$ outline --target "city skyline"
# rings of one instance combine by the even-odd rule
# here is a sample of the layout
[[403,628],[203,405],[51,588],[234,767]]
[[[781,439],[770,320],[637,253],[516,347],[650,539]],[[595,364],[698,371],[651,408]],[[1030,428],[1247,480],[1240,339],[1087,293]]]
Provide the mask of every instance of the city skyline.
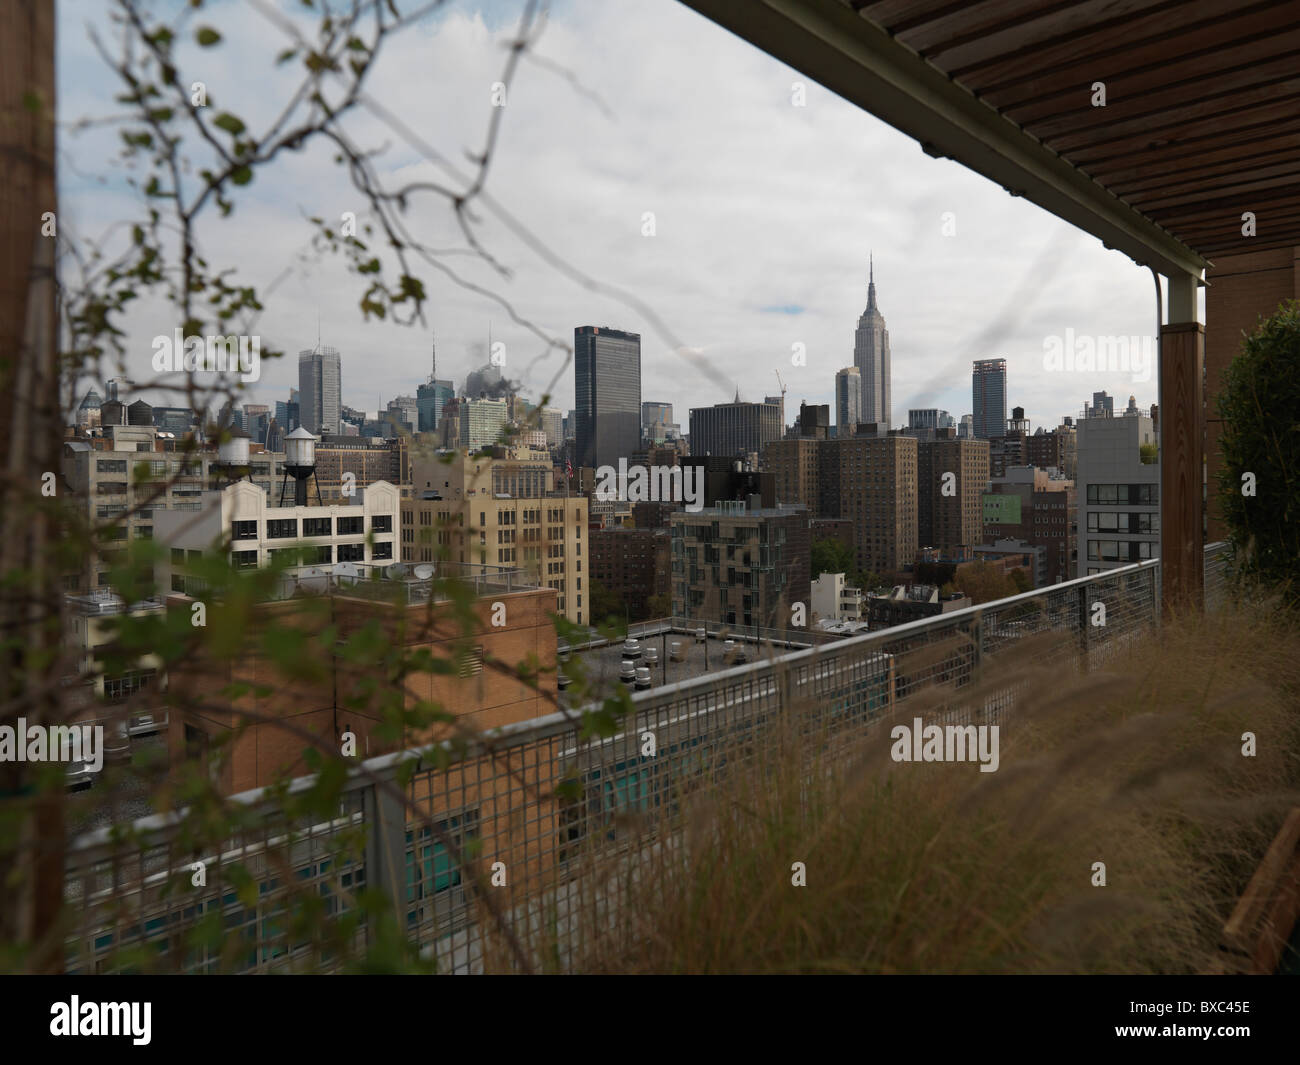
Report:
[[[1044,338],[1066,332],[1144,336],[1154,331],[1155,303],[1148,274],[1042,211],[949,161],[929,159],[906,137],[811,83],[804,108],[790,104],[796,74],[681,6],[654,4],[618,15],[590,7],[553,12],[543,43],[557,64],[580,62],[584,81],[619,121],[548,73],[528,69],[508,106],[490,189],[548,248],[651,309],[691,355],[681,355],[639,308],[573,284],[490,219],[487,240],[514,272],[508,284],[478,263],[454,261],[465,280],[498,294],[551,337],[569,341],[575,323],[599,320],[642,335],[645,385],[678,409],[726,401],[732,393],[712,376],[742,384],[742,397],[760,401],[768,386],[745,387],[780,370],[793,397],[832,404],[835,371],[853,363],[852,323],[862,311],[862,265],[870,250],[881,257],[896,353],[892,405],[967,411],[959,384],[974,358],[1005,357],[1021,402],[1035,424],[1055,423],[1097,388],[1153,402],[1154,381],[1130,385],[1124,375],[1048,373],[1042,369]],[[296,254],[310,242],[303,214],[341,212],[355,195],[318,153],[284,159],[281,182],[264,177],[242,192],[228,230],[203,234],[210,259],[240,261],[248,280],[265,290],[288,269],[276,292],[276,315],[258,322],[270,348],[295,352],[320,336],[366,369],[365,388],[344,398],[361,409],[414,390],[427,374],[430,333],[438,333],[443,376],[460,380],[489,357],[483,341],[489,322],[506,351],[507,371],[539,399],[558,372],[552,405],[572,408],[572,371],[559,350],[534,365],[543,347],[501,304],[434,276],[426,328],[404,329],[360,317],[358,281],[331,259],[300,263]],[[405,114],[453,157],[477,141],[492,112],[481,86],[497,76],[498,43],[514,26],[488,12],[451,10],[430,19],[429,33],[394,43],[393,66],[433,67],[445,108],[391,84]],[[107,183],[61,174],[68,231],[94,236],[93,218],[121,216],[129,192],[108,161],[117,152],[112,136],[91,130],[68,135],[89,171],[101,159]],[[64,20],[61,102],[70,115],[98,113],[111,79],[88,41],[81,15]],[[710,63],[683,63],[684,81],[670,85],[619,77],[619,42],[642,40],[655,56],[673,40]],[[215,79],[236,48],[251,61],[278,46],[259,14],[239,12],[230,19],[231,49],[211,56]],[[144,299],[128,324],[128,373],[147,381],[148,339],[175,323]],[[607,178],[599,178],[587,161],[558,150],[575,137],[606,141],[620,153]],[[270,403],[296,382],[289,359],[269,360],[250,400]],[[382,157],[385,165],[417,178],[436,169],[399,142]],[[266,106],[250,85],[225,87],[221,106],[255,116]],[[749,208],[726,206],[725,188],[752,187],[770,221],[756,231]],[[454,225],[424,213],[431,243],[453,242]],[[260,253],[252,262],[238,252],[250,232]],[[611,185],[596,204],[585,191],[597,179]],[[942,213],[956,215],[956,234],[944,236]],[[655,216],[655,236],[640,235],[646,212]],[[791,362],[795,344],[804,345],[806,364]],[[763,104],[761,128],[746,118]],[[701,214],[699,201],[725,205]]]

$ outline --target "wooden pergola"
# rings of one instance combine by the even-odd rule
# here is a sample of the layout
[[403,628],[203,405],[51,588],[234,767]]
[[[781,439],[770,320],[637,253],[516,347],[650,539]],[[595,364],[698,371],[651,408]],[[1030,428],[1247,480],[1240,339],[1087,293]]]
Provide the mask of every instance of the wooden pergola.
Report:
[[1161,552],[1165,607],[1200,601],[1203,582],[1204,327],[1197,319],[1197,288],[1214,255],[1300,245],[1300,7],[1292,0],[1065,0],[880,0],[682,0],[724,27],[917,140],[929,155],[953,159],[1085,230],[1167,279],[1168,305],[1160,342]]

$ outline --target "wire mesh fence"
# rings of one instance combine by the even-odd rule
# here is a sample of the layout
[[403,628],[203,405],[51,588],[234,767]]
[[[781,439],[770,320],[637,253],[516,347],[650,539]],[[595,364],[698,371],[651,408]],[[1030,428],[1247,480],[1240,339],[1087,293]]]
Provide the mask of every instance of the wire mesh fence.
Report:
[[[438,971],[468,973],[502,969],[567,970],[619,919],[629,891],[677,846],[694,796],[747,767],[761,766],[793,746],[821,757],[863,737],[895,712],[923,708],[928,719],[962,725],[1003,723],[1024,693],[1020,667],[1027,661],[1069,671],[1092,672],[1159,623],[1158,559],[830,644],[793,650],[768,643],[766,658],[637,694],[615,735],[593,735],[583,713],[562,713],[501,728],[473,742],[373,758],[351,772],[330,814],[297,811],[290,800],[307,782],[235,796],[246,825],[217,852],[195,853],[178,816],[149,818],[83,836],[66,855],[67,968],[78,973],[158,966],[184,971],[331,971],[345,967],[376,941],[375,917],[358,902],[368,894],[385,902],[404,941]],[[1207,549],[1207,603],[1219,594],[1222,544]],[[297,919],[305,911],[324,916],[327,936]]]

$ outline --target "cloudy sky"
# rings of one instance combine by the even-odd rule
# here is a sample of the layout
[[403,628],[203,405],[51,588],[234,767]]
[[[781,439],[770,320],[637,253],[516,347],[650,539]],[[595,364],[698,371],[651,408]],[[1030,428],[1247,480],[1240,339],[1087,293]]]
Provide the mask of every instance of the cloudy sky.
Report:
[[[777,369],[787,385],[787,420],[802,401],[831,403],[835,371],[852,363],[853,331],[866,302],[868,255],[874,255],[878,302],[889,327],[893,360],[893,422],[904,424],[908,407],[941,407],[958,416],[971,410],[970,369],[973,358],[1007,358],[1010,406],[1023,405],[1034,425],[1053,426],[1102,389],[1145,406],[1156,400],[1156,383],[1124,373],[1047,371],[1044,342],[1051,336],[1152,336],[1156,299],[1150,273],[1092,238],[951,161],[930,159],[914,142],[673,0],[567,0],[552,6],[544,33],[509,90],[487,188],[492,200],[594,288],[546,260],[486,204],[478,207],[476,235],[510,274],[504,278],[470,254],[445,199],[414,196],[405,221],[460,279],[496,294],[545,334],[571,345],[575,325],[608,325],[642,334],[643,399],[671,402],[685,429],[687,407],[777,393]],[[556,379],[554,406],[572,406],[573,370],[496,302],[427,267],[421,270],[431,297],[426,328],[364,321],[358,305],[364,285],[338,258],[310,253],[311,215],[335,218],[364,206],[328,150],[320,145],[280,157],[237,194],[230,218],[206,218],[199,232],[208,261],[237,267],[241,283],[275,287],[253,329],[267,346],[295,352],[320,340],[342,352],[344,403],[371,411],[427,379],[432,336],[436,336],[439,376],[457,380],[485,360],[487,337],[505,343],[506,371],[537,397]],[[386,45],[368,94],[463,174],[472,170],[466,154],[480,151],[522,0],[450,4]],[[74,129],[77,120],[121,113],[111,99],[122,88],[90,43],[92,25],[113,50],[107,3],[73,0],[60,4],[61,235],[117,248],[142,210],[111,126]],[[219,47],[179,49],[182,83],[204,80],[215,109],[238,113],[255,133],[275,115],[298,82],[292,64],[276,69],[275,56],[292,42],[249,0],[225,0],[191,18],[186,33],[209,23],[224,35]],[[385,181],[453,180],[392,128],[363,111],[347,121]],[[129,322],[131,377],[150,378],[150,338],[179,324],[167,306],[142,301]],[[273,402],[297,384],[296,358],[267,363],[248,401]],[[261,0],[306,26],[298,0]],[[806,106],[792,103],[794,84],[806,83]],[[184,11],[178,0],[156,5],[161,14]],[[791,364],[796,344],[807,350],[806,365]],[[955,235],[942,232],[945,212],[955,215]]]

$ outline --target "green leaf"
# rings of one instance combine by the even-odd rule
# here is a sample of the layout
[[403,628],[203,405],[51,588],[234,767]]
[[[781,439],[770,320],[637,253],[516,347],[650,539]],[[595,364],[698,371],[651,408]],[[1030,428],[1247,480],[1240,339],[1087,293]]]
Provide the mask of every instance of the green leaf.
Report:
[[252,170],[247,166],[240,166],[233,171],[231,175],[231,179],[234,184],[241,186],[246,185],[252,180],[253,174]]
[[215,29],[205,26],[199,28],[196,32],[196,39],[199,45],[203,47],[209,47],[216,44],[222,39],[220,34]]
[[245,124],[236,116],[227,112],[222,112],[213,120],[213,124],[217,127],[229,133],[233,136],[236,136],[245,130]]

